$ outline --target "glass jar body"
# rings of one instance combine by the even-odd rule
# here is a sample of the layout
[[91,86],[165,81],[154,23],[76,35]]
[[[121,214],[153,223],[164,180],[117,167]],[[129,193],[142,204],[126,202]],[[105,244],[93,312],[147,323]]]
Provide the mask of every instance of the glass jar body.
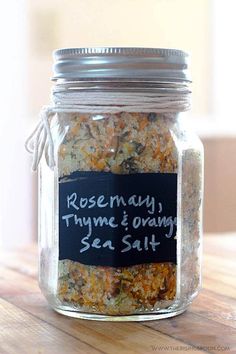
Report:
[[[39,178],[39,230],[40,264],[39,281],[42,291],[55,310],[66,315],[83,318],[106,320],[149,320],[174,316],[184,311],[197,294],[201,281],[201,269],[202,200],[203,176],[202,170],[203,156],[202,142],[186,127],[185,114],[165,113],[119,113],[105,114],[67,113],[56,113],[51,122],[51,126],[56,164],[53,172],[43,159],[41,163]],[[146,258],[144,263],[121,265],[89,264],[61,257],[60,250],[60,189],[64,181],[78,171],[104,173],[117,176],[141,175],[175,175],[177,183],[176,206],[176,235],[170,232],[171,224],[166,217],[167,237],[172,236],[176,241],[176,262],[162,260],[150,261]],[[112,244],[93,241],[89,237],[90,247],[99,248],[102,252],[105,247],[112,249]],[[138,252],[147,248],[147,242],[137,244],[130,240],[129,246]],[[78,238],[83,238],[80,229],[79,212],[77,209]],[[68,218],[65,222],[67,227],[72,220]],[[142,221],[147,224],[151,218]],[[158,221],[163,223],[163,218]]]

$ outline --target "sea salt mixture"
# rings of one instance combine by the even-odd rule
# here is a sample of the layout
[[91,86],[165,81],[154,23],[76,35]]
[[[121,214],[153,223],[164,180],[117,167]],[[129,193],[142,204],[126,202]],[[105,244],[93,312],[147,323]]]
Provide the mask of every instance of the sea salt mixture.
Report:
[[[41,162],[40,177],[40,287],[54,309],[62,314],[83,318],[109,320],[145,320],[169,317],[183,312],[197,294],[200,284],[201,227],[202,195],[202,146],[200,140],[187,127],[185,115],[189,93],[188,86],[189,80],[186,76],[186,54],[180,51],[158,49],[112,48],[98,49],[75,49],[61,50],[56,53],[55,77],[59,88],[49,121],[54,151],[55,166],[48,166],[50,149],[46,149],[46,153]],[[107,82],[94,85],[94,78],[84,77],[79,65],[81,59],[87,60],[87,76],[90,71],[91,62],[104,57],[110,69],[114,70],[115,81],[102,77]],[[140,58],[132,75],[138,75],[139,85],[128,78],[130,68],[119,62],[119,58],[125,58],[129,63]],[[102,91],[106,99],[113,84],[116,89],[107,103],[99,101],[93,89]],[[68,88],[72,84],[73,100],[64,102],[64,96],[59,97],[66,79],[67,86],[65,90],[70,95]],[[169,64],[170,75],[167,80],[163,80],[162,62]],[[124,87],[137,91],[140,96],[128,99]],[[77,71],[65,66],[68,58],[78,65]],[[79,97],[80,93],[74,86],[82,87],[82,92],[88,90],[88,96]],[[178,81],[173,73],[173,67],[180,73]],[[114,64],[114,58],[118,58],[121,71]],[[153,93],[152,99],[146,94],[145,87]],[[117,86],[124,99],[116,97]],[[152,74],[147,72],[147,62],[153,70]],[[76,83],[71,83],[71,75],[75,75]],[[86,80],[93,86],[86,87]],[[141,72],[145,79],[140,80]]]

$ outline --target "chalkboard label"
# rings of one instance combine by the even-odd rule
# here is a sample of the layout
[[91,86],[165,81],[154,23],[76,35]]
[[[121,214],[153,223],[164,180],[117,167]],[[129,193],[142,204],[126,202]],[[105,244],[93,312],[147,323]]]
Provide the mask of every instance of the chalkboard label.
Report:
[[141,173],[126,175],[120,175],[107,172],[85,172],[75,172],[70,175],[59,180],[59,260],[67,259],[89,265],[96,265],[118,267],[147,263],[171,262],[176,263],[177,201],[177,174],[163,173]]

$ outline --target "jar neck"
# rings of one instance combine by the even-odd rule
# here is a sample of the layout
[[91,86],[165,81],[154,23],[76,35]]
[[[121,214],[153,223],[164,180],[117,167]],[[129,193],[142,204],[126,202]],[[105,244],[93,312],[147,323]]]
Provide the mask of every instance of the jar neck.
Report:
[[117,113],[122,111],[127,112],[162,112],[169,113],[186,111],[190,109],[190,95],[189,84],[183,81],[150,81],[138,80],[140,81],[111,80],[101,81],[93,80],[75,81],[57,80],[52,92],[52,100],[55,107],[60,107],[60,109],[69,109],[80,112],[93,113]]

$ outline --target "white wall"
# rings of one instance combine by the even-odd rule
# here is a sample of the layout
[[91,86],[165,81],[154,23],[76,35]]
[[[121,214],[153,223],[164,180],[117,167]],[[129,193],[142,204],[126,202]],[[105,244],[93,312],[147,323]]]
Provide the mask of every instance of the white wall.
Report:
[[24,141],[29,130],[30,119],[27,113],[28,97],[28,71],[27,14],[26,1],[22,0],[9,0],[0,4],[0,33],[1,53],[0,57],[1,77],[0,95],[1,99],[0,138],[0,160],[1,164],[0,175],[0,243],[4,246],[22,246],[30,241],[35,230],[35,216],[34,203],[32,203],[33,180],[30,171],[29,158],[24,149]]
[[213,22],[213,48],[214,58],[213,63],[214,74],[212,78],[213,82],[213,92],[214,102],[213,100],[214,113],[219,119],[223,119],[225,123],[235,126],[236,125],[235,116],[235,93],[236,71],[235,65],[236,49],[236,43],[235,39],[236,27],[235,19],[236,7],[236,0],[212,0]]
[[183,49],[190,52],[192,56],[191,68],[193,80],[193,114],[200,116],[211,113],[212,92],[211,81],[212,60],[211,53],[211,0],[69,0],[33,0],[29,0],[31,29],[30,38],[31,49],[30,53],[31,65],[30,69],[32,78],[31,85],[31,111],[35,114],[42,104],[47,104],[51,85],[49,79],[52,74],[51,68],[52,64],[51,51],[59,47],[102,46],[133,46],[156,47],[170,47]]

